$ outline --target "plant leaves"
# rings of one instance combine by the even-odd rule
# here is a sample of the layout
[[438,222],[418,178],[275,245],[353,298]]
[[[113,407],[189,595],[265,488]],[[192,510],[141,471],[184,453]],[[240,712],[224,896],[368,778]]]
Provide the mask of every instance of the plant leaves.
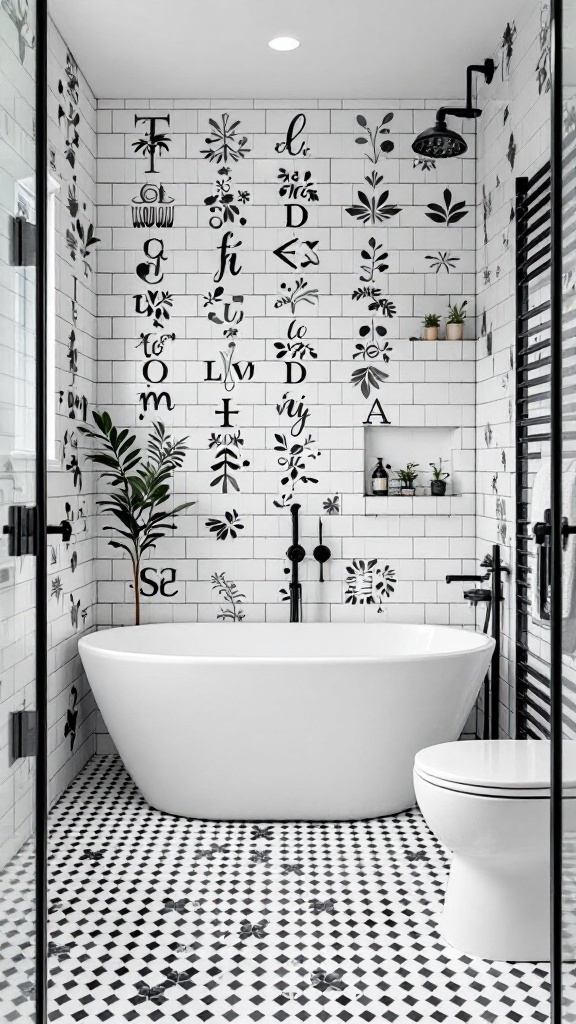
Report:
[[451,213],[448,220],[448,225],[458,222],[466,216],[468,211],[462,211],[455,214]]

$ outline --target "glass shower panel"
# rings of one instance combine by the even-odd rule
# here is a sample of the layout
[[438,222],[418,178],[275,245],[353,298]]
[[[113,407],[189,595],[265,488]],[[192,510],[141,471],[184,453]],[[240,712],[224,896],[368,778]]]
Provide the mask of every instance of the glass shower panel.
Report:
[[36,0],[3,0],[0,7],[0,528],[0,775],[0,1019],[19,1023],[36,1020],[35,995],[35,759],[18,748],[19,728],[31,719],[17,712],[34,710],[36,697],[35,620],[36,563],[32,554],[14,555],[13,538],[4,531],[14,519],[16,506],[34,507],[36,496],[35,407],[36,343],[35,201],[36,65]]
[[[562,89],[563,115],[562,149],[563,177],[562,212],[562,464],[562,518],[573,526],[576,522],[576,359],[576,0],[563,0]],[[576,536],[566,536],[563,541],[562,582],[562,747],[563,761],[562,820],[562,1021],[576,1021],[576,801],[569,785],[573,779],[576,734]]]

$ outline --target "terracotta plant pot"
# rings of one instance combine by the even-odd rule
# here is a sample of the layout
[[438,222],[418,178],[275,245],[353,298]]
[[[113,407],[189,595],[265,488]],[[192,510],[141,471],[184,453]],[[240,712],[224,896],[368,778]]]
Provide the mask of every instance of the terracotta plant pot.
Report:
[[427,341],[437,341],[438,339],[439,327],[426,327],[424,330],[424,339]]
[[446,340],[455,341],[462,340],[463,336],[463,324],[446,324]]
[[446,480],[432,480],[430,484],[432,496],[444,496],[446,492],[447,484]]

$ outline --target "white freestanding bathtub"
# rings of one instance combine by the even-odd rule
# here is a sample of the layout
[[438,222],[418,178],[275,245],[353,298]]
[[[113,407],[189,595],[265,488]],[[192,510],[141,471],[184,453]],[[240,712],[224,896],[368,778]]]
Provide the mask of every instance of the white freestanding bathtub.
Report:
[[81,639],[78,647],[98,706],[127,769],[147,801],[156,808],[176,815],[221,820],[345,820],[393,814],[414,804],[412,772],[415,755],[421,748],[458,738],[486,673],[495,642],[491,638],[458,628],[401,624],[242,624],[166,624],[119,628],[97,632]]

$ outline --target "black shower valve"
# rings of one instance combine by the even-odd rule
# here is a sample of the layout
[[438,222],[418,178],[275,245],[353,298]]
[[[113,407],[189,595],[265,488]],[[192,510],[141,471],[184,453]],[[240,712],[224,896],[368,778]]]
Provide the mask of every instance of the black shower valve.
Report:
[[299,563],[304,560],[306,554],[305,550],[302,545],[298,544],[293,544],[289,546],[286,552],[286,557],[293,563]]
[[331,558],[331,551],[323,542],[323,527],[321,518],[319,518],[319,544],[314,548],[313,553],[314,559],[320,563],[320,574],[319,576],[320,582],[324,582],[324,575],[323,570],[324,564]]

